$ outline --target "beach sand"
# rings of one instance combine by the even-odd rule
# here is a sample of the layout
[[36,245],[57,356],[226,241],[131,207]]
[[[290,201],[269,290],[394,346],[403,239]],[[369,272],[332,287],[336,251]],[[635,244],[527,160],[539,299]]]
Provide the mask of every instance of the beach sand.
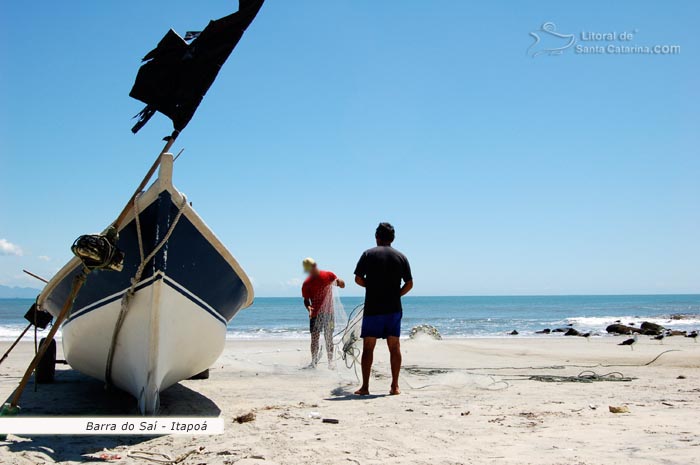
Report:
[[[375,358],[376,375],[371,384],[372,396],[361,398],[350,394],[359,386],[354,373],[341,364],[333,372],[323,366],[315,370],[301,370],[309,359],[306,341],[261,340],[229,341],[208,380],[186,380],[162,393],[162,416],[223,416],[227,428],[224,435],[210,436],[117,437],[9,436],[9,442],[0,443],[0,462],[10,464],[105,462],[98,457],[104,451],[122,456],[112,463],[152,463],[127,457],[128,451],[141,450],[165,453],[174,457],[196,449],[183,463],[192,464],[509,464],[698,464],[700,448],[700,344],[679,336],[665,339],[664,344],[642,337],[634,350],[615,345],[624,338],[606,337],[582,338],[553,336],[546,338],[403,340],[402,396],[389,396],[388,359],[385,347],[379,344]],[[59,365],[56,383],[28,389],[22,401],[22,415],[135,415],[135,400],[125,394],[104,391],[102,383]],[[32,354],[32,344],[21,344],[0,371],[0,396],[8,398]],[[545,382],[528,379],[530,375],[574,376],[587,369],[602,375],[616,371],[635,379],[629,382]],[[233,419],[254,410],[256,419],[239,425]],[[608,406],[629,406],[630,414],[612,414]],[[312,412],[340,421],[331,425],[311,417]],[[645,365],[666,350],[655,362]]]

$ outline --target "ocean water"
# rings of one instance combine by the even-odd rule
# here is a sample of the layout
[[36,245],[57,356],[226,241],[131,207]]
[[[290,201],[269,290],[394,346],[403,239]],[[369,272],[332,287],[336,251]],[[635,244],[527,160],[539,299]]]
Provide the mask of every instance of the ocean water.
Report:
[[[524,296],[502,297],[404,297],[403,331],[406,335],[414,325],[429,324],[436,326],[443,336],[448,338],[471,337],[504,337],[515,328],[522,336],[534,337],[537,329],[562,327],[571,323],[577,330],[604,333],[605,327],[619,319],[624,324],[634,323],[638,325],[643,321],[651,321],[674,329],[687,330],[700,329],[700,295],[627,295],[623,296]],[[253,306],[240,312],[228,325],[228,338],[308,338],[308,317],[301,298],[257,298]],[[0,299],[0,340],[10,340],[16,338],[26,323],[22,317],[33,301],[29,299]],[[358,297],[345,297],[340,300],[345,311],[348,315],[363,299]],[[684,319],[670,319],[675,314],[691,315]],[[31,331],[25,338],[31,339]]]

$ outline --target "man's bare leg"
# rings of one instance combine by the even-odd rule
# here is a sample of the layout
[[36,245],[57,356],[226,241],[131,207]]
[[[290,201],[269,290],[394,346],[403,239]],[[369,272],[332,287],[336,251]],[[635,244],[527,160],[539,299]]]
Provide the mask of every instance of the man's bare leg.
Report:
[[400,347],[400,337],[390,336],[387,339],[387,344],[389,349],[392,375],[392,382],[390,392],[391,395],[396,395],[400,394],[400,390],[398,381],[402,362],[402,357]]
[[361,361],[363,382],[361,387],[354,393],[358,395],[369,395],[369,382],[373,360],[373,354],[376,344],[376,338],[372,337],[365,337],[363,340],[363,349]]
[[333,333],[333,329],[331,324],[326,324],[324,328],[324,335],[327,353],[329,368],[332,368],[333,358],[334,354]]

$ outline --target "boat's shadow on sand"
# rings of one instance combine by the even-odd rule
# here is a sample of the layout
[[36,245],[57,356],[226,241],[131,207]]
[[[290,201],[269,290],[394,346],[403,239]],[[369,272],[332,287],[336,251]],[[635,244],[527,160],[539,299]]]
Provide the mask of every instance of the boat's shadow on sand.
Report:
[[[22,417],[37,416],[59,416],[82,417],[117,416],[123,417],[132,416],[140,418],[136,405],[136,400],[127,393],[114,389],[106,390],[102,382],[73,370],[57,370],[56,380],[53,384],[38,385],[35,393],[33,381],[27,386],[20,404]],[[56,461],[85,461],[84,454],[92,454],[121,445],[131,446],[154,438],[154,436],[40,436],[21,435],[22,440],[5,443],[10,452],[47,455]],[[217,417],[220,413],[220,408],[210,399],[195,391],[177,383],[161,393],[161,407],[158,416],[186,416]]]

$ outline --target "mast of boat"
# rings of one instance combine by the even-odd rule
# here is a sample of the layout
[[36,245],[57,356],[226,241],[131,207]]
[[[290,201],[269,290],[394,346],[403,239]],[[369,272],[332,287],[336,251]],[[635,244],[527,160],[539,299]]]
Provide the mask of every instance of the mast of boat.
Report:
[[155,160],[147,173],[130,198],[113,224],[117,231],[133,206],[134,201],[141,191],[143,191],[150,180],[158,168],[162,160],[163,155],[167,153],[171,148],[180,132],[175,129],[172,134],[166,138],[166,143]]

